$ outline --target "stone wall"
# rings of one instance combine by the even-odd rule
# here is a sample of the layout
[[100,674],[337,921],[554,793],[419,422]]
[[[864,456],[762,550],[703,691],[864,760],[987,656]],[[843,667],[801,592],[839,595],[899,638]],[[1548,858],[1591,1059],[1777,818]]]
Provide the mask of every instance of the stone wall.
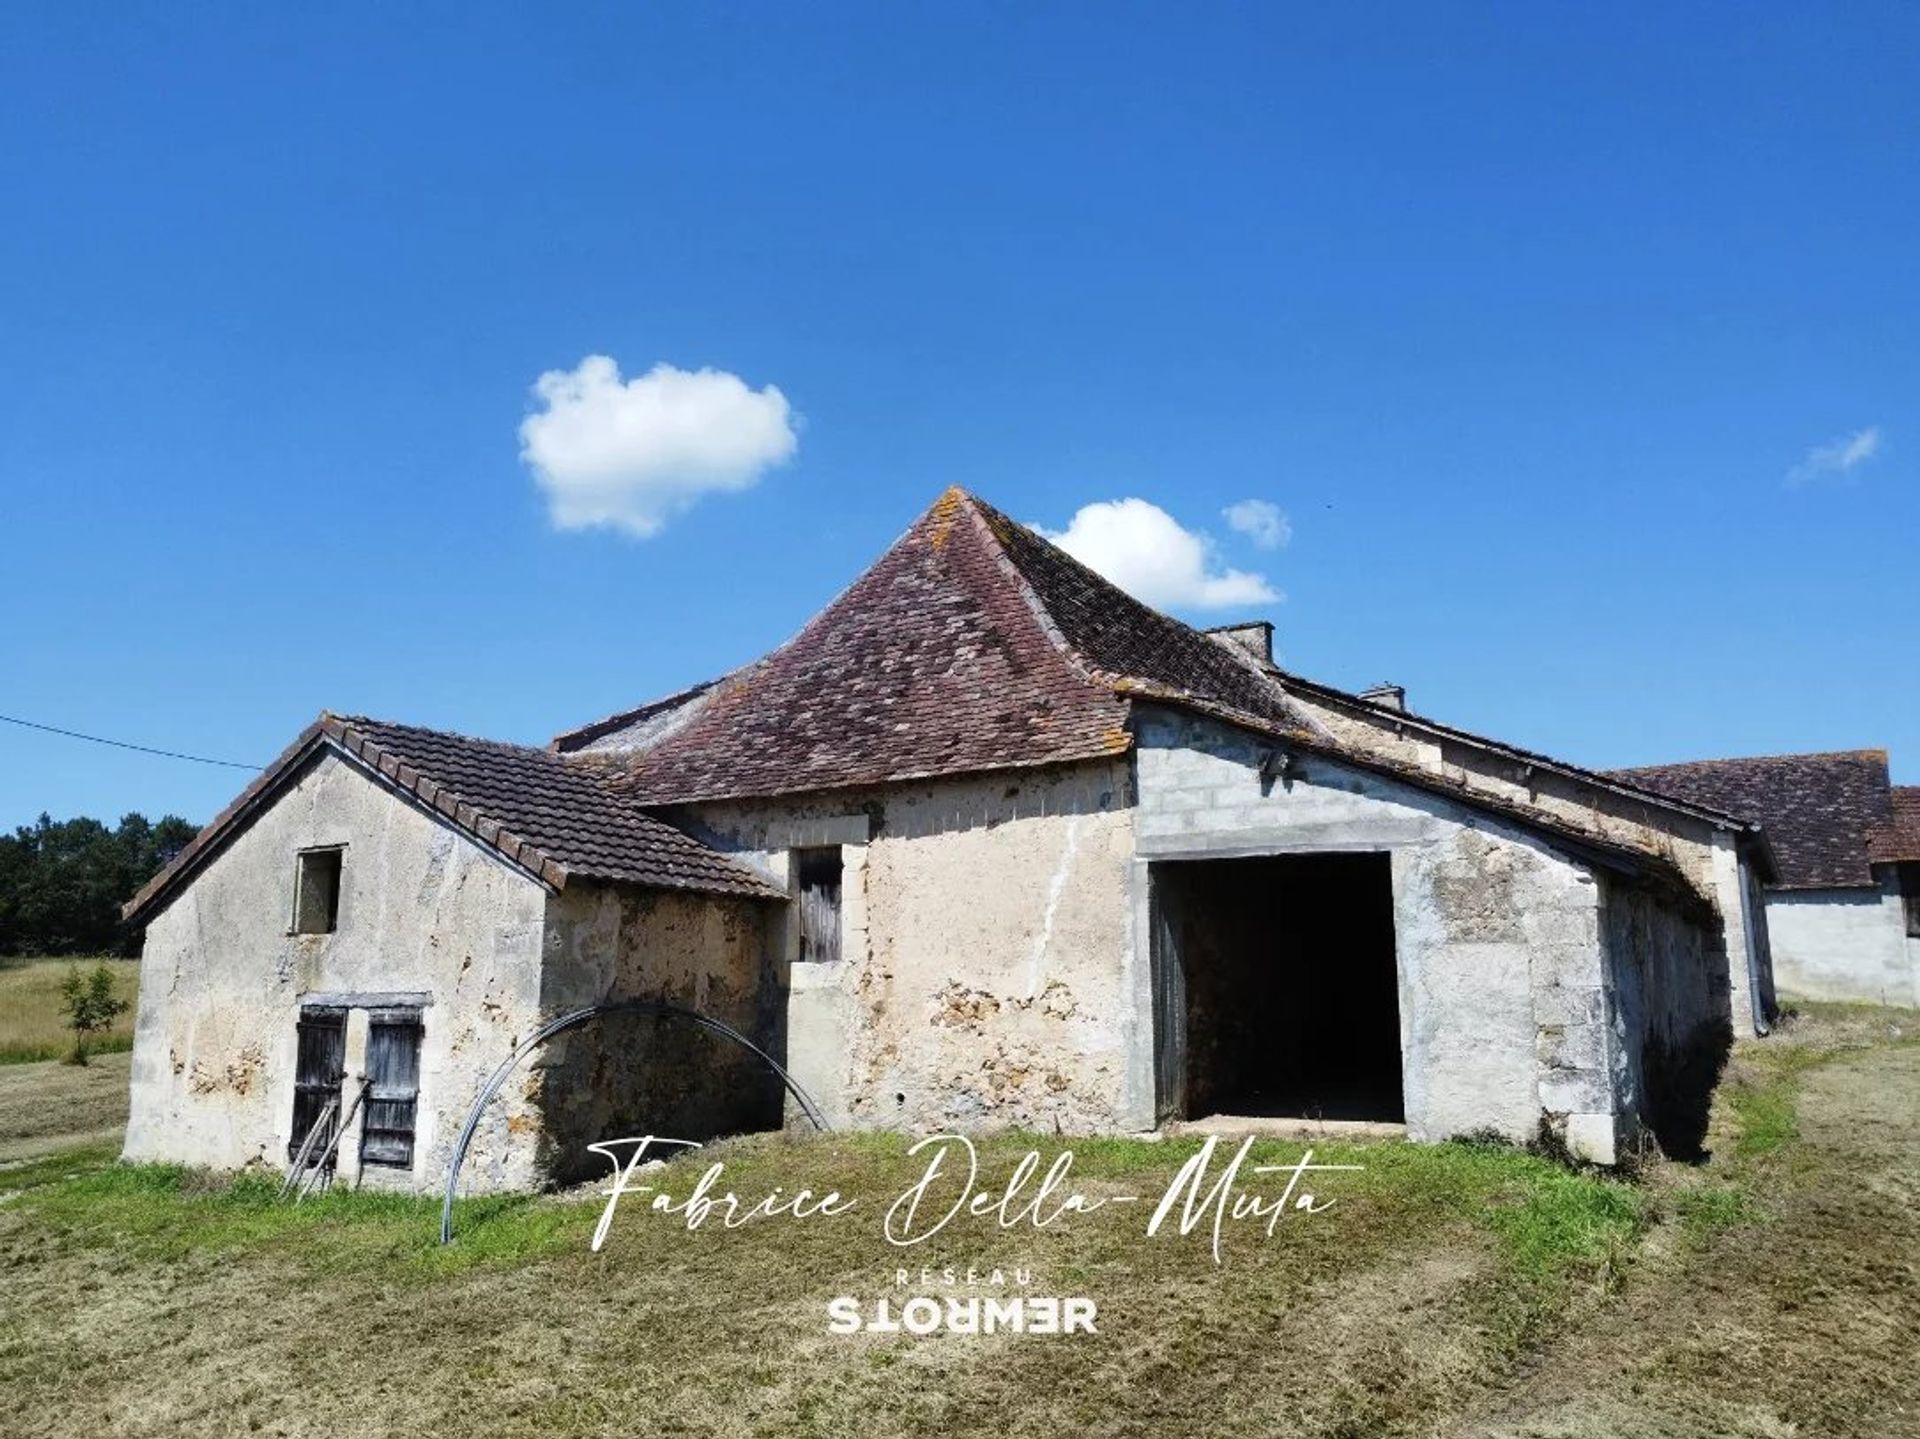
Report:
[[784,875],[793,848],[837,844],[843,859],[841,960],[795,964],[793,936],[781,940],[789,978],[787,1064],[836,1125],[917,1129],[1015,1124],[1077,1132],[1151,1127],[1151,1088],[1137,1083],[1151,1040],[1129,930],[1132,821],[1125,763],[1099,764],[922,783],[794,801],[718,803],[689,808],[676,818],[705,838]]
[[1713,926],[1677,910],[1670,901],[1610,878],[1603,879],[1603,931],[1613,982],[1613,1019],[1618,1038],[1619,1092],[1670,1157],[1691,1159],[1701,1155],[1712,1092],[1734,1033],[1725,973],[1730,961]]
[[1742,880],[1741,869],[1749,864],[1731,832],[1627,794],[1445,734],[1370,707],[1311,692],[1290,690],[1292,696],[1343,744],[1430,772],[1497,799],[1532,807],[1611,841],[1663,857],[1719,909],[1727,952],[1744,960],[1729,973],[1735,1022],[1743,1033],[1764,1032],[1774,981],[1767,929],[1752,891]]
[[[645,998],[670,1001],[725,1023],[777,1057],[784,1027],[783,966],[776,951],[785,906],[754,901],[574,883],[547,906],[542,1007],[550,1017],[611,1000]],[[679,1018],[616,1013],[556,1037],[528,1060],[537,1079],[533,1099],[542,1117],[539,1168],[545,1178],[562,1181],[602,1175],[607,1162],[585,1146],[600,1140],[650,1135],[703,1142],[720,1135],[781,1127],[783,1088],[777,1076],[743,1047]]]
[[1144,711],[1138,727],[1136,968],[1148,964],[1148,886],[1153,862],[1264,854],[1376,851],[1391,855],[1407,1129],[1412,1137],[1432,1140],[1485,1129],[1530,1140],[1547,1117],[1580,1152],[1611,1160],[1619,1117],[1629,1112],[1612,1025],[1599,915],[1600,890],[1588,868],[1514,825],[1412,785],[1314,757],[1295,756],[1288,773],[1263,781],[1259,766],[1272,745],[1226,726],[1168,711]]
[[[368,1166],[363,1183],[430,1188],[443,1181],[447,1157],[478,1083],[532,1028],[538,1015],[546,891],[330,751],[310,764],[280,797],[222,849],[149,923],[143,951],[126,1156],[231,1169],[258,1162],[283,1171],[292,1119],[297,1020],[303,997],[409,993],[424,995],[421,1079],[413,1169]],[[524,1084],[515,1084],[496,1102],[469,1158],[466,1180],[475,1189],[525,1186],[533,1176],[535,1114]],[[344,845],[337,929],[331,934],[291,934],[296,853],[305,847]],[[348,1018],[347,1073],[360,1073],[366,1037],[366,1009],[358,1006]],[[352,1181],[358,1171],[357,1120],[340,1145],[341,1178]]]
[[1875,888],[1771,891],[1766,898],[1767,923],[1772,937],[1775,978],[1782,995],[1812,999],[1920,1005],[1920,941],[1906,937],[1902,902],[1891,865],[1877,868],[1882,882]]

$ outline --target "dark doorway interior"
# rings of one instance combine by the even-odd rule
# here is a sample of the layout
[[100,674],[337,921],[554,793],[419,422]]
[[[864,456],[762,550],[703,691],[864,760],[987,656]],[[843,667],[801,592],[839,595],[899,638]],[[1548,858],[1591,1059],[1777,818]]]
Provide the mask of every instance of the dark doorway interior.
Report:
[[1166,1108],[1173,1117],[1195,1118],[1215,1113],[1399,1122],[1404,1119],[1390,862],[1386,854],[1330,854],[1167,863],[1155,866],[1157,981],[1162,1021],[1160,1043],[1185,1052],[1161,1055],[1162,1086],[1178,1090]]

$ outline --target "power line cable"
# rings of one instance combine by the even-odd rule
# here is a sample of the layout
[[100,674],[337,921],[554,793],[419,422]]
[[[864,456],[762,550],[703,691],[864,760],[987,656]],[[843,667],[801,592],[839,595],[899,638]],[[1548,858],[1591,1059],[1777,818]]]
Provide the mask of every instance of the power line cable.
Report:
[[257,771],[261,769],[260,765],[189,754],[91,735],[7,715],[0,714],[0,721],[80,740],[158,756],[214,765]]

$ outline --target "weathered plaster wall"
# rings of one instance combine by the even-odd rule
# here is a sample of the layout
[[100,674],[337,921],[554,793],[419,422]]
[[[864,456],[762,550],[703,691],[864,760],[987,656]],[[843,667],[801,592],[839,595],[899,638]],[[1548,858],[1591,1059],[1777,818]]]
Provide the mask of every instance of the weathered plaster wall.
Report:
[[[1166,711],[1146,712],[1139,726],[1137,844],[1143,872],[1155,861],[1253,854],[1382,851],[1391,854],[1407,1125],[1411,1136],[1430,1140],[1488,1128],[1521,1140],[1534,1136],[1544,1115],[1563,1127],[1571,1144],[1595,1157],[1612,1158],[1617,1118],[1626,1111],[1599,930],[1600,891],[1589,871],[1514,826],[1404,783],[1310,757],[1296,760],[1293,775],[1263,783],[1258,770],[1268,745],[1229,727]],[[1146,964],[1145,883],[1136,909],[1137,948]]]
[[1902,904],[1892,867],[1880,867],[1881,883],[1875,888],[1770,891],[1766,898],[1767,924],[1772,936],[1775,978],[1782,994],[1801,998],[1920,1005],[1920,943],[1906,937]]
[[[784,1020],[784,992],[777,946],[786,907],[752,901],[575,883],[548,901],[542,1008],[552,1016],[609,1000],[647,998],[671,1001],[729,1025],[777,1057]],[[613,1014],[557,1037],[529,1060],[538,1079],[534,1101],[542,1116],[540,1170],[548,1178],[566,1180],[605,1173],[606,1161],[585,1148],[591,1142],[650,1134],[699,1142],[724,1134],[781,1127],[783,1090],[778,1077],[744,1048],[680,1019]]]
[[924,783],[804,801],[705,805],[682,816],[696,831],[784,873],[791,848],[839,844],[843,858],[842,960],[791,964],[786,1061],[836,1124],[916,1129],[1019,1124],[1081,1132],[1151,1127],[1151,1089],[1136,1082],[1151,1042],[1130,935],[1129,872],[1132,826],[1125,764],[1101,764]]
[[[284,1170],[292,1112],[297,1018],[303,994],[355,992],[426,992],[414,1170],[367,1168],[368,1184],[430,1187],[442,1180],[450,1147],[478,1082],[532,1026],[538,1009],[545,890],[330,752],[315,761],[271,807],[221,851],[148,925],[143,953],[126,1157],[230,1168],[260,1162]],[[522,1139],[536,1118],[523,1086],[509,1086],[476,1141],[465,1179],[474,1188],[524,1185],[532,1178],[533,1145]],[[345,845],[337,932],[325,935],[289,934],[296,851],[326,845]],[[364,1051],[365,1015],[355,1014],[349,1028],[347,1068],[354,1075]],[[351,1181],[357,1168],[357,1121],[341,1145],[341,1178]]]

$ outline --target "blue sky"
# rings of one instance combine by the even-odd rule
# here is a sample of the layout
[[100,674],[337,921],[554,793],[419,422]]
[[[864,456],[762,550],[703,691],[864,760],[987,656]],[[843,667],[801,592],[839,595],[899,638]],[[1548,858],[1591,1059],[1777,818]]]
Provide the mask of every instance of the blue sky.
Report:
[[[1081,6],[322,7],[12,7],[0,24],[0,479],[11,621],[0,634],[0,712],[169,748],[264,762],[324,706],[527,742],[738,664],[794,631],[951,483],[1057,531],[1087,505],[1136,497],[1210,541],[1206,573],[1258,575],[1285,599],[1185,612],[1206,623],[1270,612],[1288,666],[1339,685],[1399,680],[1423,712],[1594,766],[1827,747],[1888,746],[1897,777],[1920,782],[1920,577],[1920,11],[1908,6]],[[520,446],[538,377],[607,355],[630,382],[660,363],[737,375],[750,402],[777,386],[791,457],[751,461],[645,539],[615,527],[560,528]],[[0,823],[137,808],[208,818],[245,776],[0,727]],[[1265,550],[1221,513],[1250,498],[1284,510],[1292,538]]]

